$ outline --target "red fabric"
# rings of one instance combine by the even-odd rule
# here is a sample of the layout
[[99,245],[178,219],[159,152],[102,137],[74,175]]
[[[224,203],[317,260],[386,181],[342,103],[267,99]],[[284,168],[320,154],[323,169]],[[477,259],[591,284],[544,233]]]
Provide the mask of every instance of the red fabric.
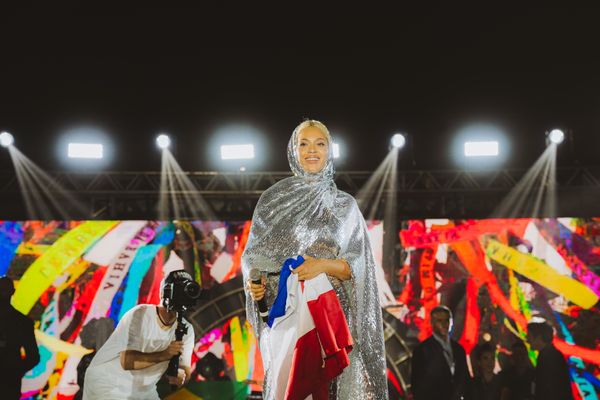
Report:
[[143,280],[140,289],[138,299],[138,304],[160,304],[160,286],[163,276],[163,268],[166,256],[164,248],[157,253],[149,270]]
[[[439,304],[436,296],[435,277],[435,272],[434,268],[436,260],[435,258],[438,246],[435,245],[430,247],[425,248],[422,253],[419,268],[419,274],[421,286],[421,299],[424,309],[425,315],[429,316],[431,311]],[[429,318],[427,318],[423,323],[419,333],[419,340],[422,341],[431,335],[432,329]]]
[[463,332],[459,342],[464,348],[466,353],[469,355],[477,343],[481,316],[477,301],[479,287],[472,278],[469,278],[467,282],[467,287],[466,312]]
[[86,317],[91,307],[93,300],[98,289],[106,272],[107,267],[103,266],[95,270],[91,278],[83,284],[75,287],[75,294],[73,302],[74,309],[80,317],[80,319],[77,323],[77,325],[70,334],[68,338],[62,340],[73,342],[77,337],[82,327],[82,324]]
[[600,350],[596,350],[570,344],[560,339],[554,338],[553,342],[556,348],[567,357],[576,357],[580,358],[584,361],[590,363],[600,366]]
[[345,316],[335,292],[332,290],[322,294],[317,299],[308,302],[308,306],[314,321],[323,350],[327,358],[331,357],[341,352],[346,353],[352,349],[352,339],[350,331],[346,321]]
[[322,397],[324,389],[328,388],[328,381],[319,376],[325,373],[324,363],[321,357],[321,349],[318,336],[316,330],[312,330],[298,339],[293,355],[292,362],[292,367],[285,396],[285,400],[302,400],[312,393],[314,400],[327,399],[327,392],[325,391],[325,397]]
[[250,230],[251,225],[251,221],[246,221],[244,225],[243,230],[239,238],[238,244],[233,255],[232,260],[232,266],[230,270],[223,279],[223,282],[227,281],[238,275],[241,270],[241,257],[246,246]]
[[432,228],[429,233],[425,231],[422,226],[412,226],[407,230],[402,230],[400,233],[401,244],[405,247],[426,247],[439,244],[451,244],[460,241],[477,240],[481,235],[492,232],[500,232],[506,225],[506,220],[498,219],[490,219],[482,221],[468,220],[458,226],[451,224],[447,226]]
[[387,375],[388,381],[392,383],[392,384],[396,390],[400,395],[403,395],[404,393],[401,386],[396,377],[388,367],[387,369]]
[[261,354],[258,347],[258,343],[255,343],[256,349],[253,362],[253,365],[251,389],[253,391],[262,391],[262,389],[264,378],[264,369]]
[[353,341],[342,309],[335,291],[331,290],[321,294],[317,299],[308,302],[308,307],[316,327],[298,339],[293,354],[289,380],[285,398],[289,400],[301,400],[312,394],[314,400],[327,400],[329,383],[332,379],[341,374],[350,362],[348,354],[352,349]]
[[484,284],[488,290],[491,298],[503,311],[523,329],[526,329],[527,323],[525,316],[511,306],[510,302],[502,291],[498,285],[496,278],[486,267],[484,254],[480,244],[474,240],[470,242],[457,242],[451,245],[454,251],[455,251],[462,263],[467,269],[474,279],[476,284],[480,285]]

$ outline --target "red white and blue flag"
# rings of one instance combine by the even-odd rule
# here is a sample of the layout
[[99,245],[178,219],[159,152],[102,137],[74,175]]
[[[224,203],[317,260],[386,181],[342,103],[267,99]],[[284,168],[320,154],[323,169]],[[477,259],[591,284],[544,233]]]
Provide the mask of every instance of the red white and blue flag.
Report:
[[283,264],[277,298],[269,313],[269,330],[263,336],[270,360],[273,397],[277,399],[296,400],[312,399],[316,400],[327,399],[330,381],[341,373],[350,363],[348,355],[352,348],[352,339],[345,316],[335,292],[325,274],[321,274],[312,279],[300,282],[295,274],[291,274],[291,270],[301,265],[304,260],[300,255],[297,259],[290,258]]

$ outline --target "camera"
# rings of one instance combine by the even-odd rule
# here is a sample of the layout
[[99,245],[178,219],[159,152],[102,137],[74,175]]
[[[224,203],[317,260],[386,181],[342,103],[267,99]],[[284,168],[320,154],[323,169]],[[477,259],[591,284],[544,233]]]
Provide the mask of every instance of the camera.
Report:
[[164,282],[163,289],[163,305],[167,310],[182,313],[191,307],[197,304],[201,293],[200,285],[195,281],[189,273],[183,270],[178,270],[170,272]]

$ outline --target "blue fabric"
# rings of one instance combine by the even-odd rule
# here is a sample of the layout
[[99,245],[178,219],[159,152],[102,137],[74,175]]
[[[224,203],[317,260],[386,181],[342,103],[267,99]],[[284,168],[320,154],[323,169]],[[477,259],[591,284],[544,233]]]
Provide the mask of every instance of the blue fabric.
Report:
[[130,274],[126,275],[121,284],[119,289],[114,296],[112,300],[111,305],[109,312],[109,318],[113,320],[115,329],[118,323],[120,312],[122,305],[124,292],[128,284],[129,275]]
[[598,389],[600,389],[600,380],[594,376],[594,375],[587,371],[583,370],[579,370],[579,373],[586,379],[591,383]]
[[292,269],[295,269],[305,261],[302,256],[298,256],[296,259],[292,258],[285,260],[281,269],[277,296],[270,310],[267,323],[269,327],[272,327],[275,319],[284,315],[285,315],[286,302],[287,298],[287,280],[292,272]]
[[0,276],[5,275],[15,255],[15,251],[16,251],[23,238],[23,229],[21,223],[6,221],[0,225]]
[[153,260],[157,253],[164,246],[156,244],[142,246],[137,252],[128,272],[126,285],[122,295],[121,305],[120,303],[118,318],[114,321],[120,320],[124,315],[128,311],[136,305],[138,301],[139,293],[141,286],[143,280],[151,266]]
[[167,245],[174,241],[175,233],[175,227],[173,223],[169,222],[161,227],[162,228],[157,229],[157,234],[152,242],[153,245]]

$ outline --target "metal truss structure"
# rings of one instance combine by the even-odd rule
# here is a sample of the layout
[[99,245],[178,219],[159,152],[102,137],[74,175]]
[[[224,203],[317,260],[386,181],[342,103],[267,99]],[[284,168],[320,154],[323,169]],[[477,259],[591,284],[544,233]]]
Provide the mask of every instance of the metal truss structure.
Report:
[[[527,173],[525,169],[502,169],[485,171],[453,170],[406,170],[397,172],[397,214],[400,219],[415,218],[480,218],[489,216],[506,194],[518,187],[517,183]],[[49,174],[57,185],[43,190],[55,191],[80,200],[90,213],[77,217],[105,219],[153,218],[158,216],[157,207],[161,185],[160,172],[57,172]],[[178,190],[169,193],[170,201],[181,202],[181,214],[176,218],[197,218],[193,210],[185,210],[184,196],[201,196],[212,208],[216,217],[223,220],[239,220],[251,218],[256,202],[262,192],[279,180],[289,176],[290,172],[184,172],[195,190]],[[600,193],[600,167],[579,167],[557,168],[556,177],[556,189],[559,214],[583,216],[600,215],[600,207],[597,200]],[[0,175],[0,208],[3,218],[14,218],[25,217],[21,189],[15,174],[5,173]],[[372,175],[372,171],[343,171],[336,174],[337,187],[354,195],[365,185]],[[527,187],[528,191],[533,192],[532,187]]]

